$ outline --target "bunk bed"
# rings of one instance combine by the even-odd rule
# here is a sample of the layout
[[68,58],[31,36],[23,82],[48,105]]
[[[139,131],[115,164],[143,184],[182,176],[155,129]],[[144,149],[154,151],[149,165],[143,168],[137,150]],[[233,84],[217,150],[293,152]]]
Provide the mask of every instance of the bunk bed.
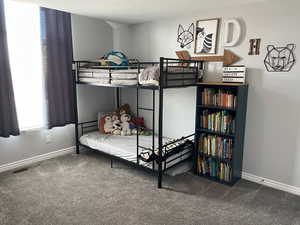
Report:
[[[116,66],[102,66],[98,63],[94,61],[73,61],[73,67],[74,77],[76,122],[75,126],[76,144],[76,151],[78,155],[80,151],[80,146],[90,149],[99,151],[111,157],[111,167],[114,159],[123,161],[137,167],[152,171],[158,176],[158,188],[162,188],[162,177],[163,173],[193,156],[194,152],[193,134],[177,139],[170,139],[163,136],[163,123],[164,89],[189,87],[194,86],[203,79],[204,68],[203,61],[174,59],[161,57],[159,62],[145,62],[133,61],[127,66],[118,67]],[[152,112],[152,121],[151,136],[141,136],[138,131],[135,136],[120,136],[100,134],[97,120],[84,122],[78,122],[78,117],[76,85],[90,85],[94,86],[115,88],[116,92],[117,107],[120,107],[121,88],[132,88],[136,89],[136,117],[140,117],[140,111],[145,111]],[[139,94],[141,89],[152,91],[152,108],[141,107],[139,99]],[[158,108],[158,126],[156,130],[156,108],[155,97],[157,91],[159,99]]]

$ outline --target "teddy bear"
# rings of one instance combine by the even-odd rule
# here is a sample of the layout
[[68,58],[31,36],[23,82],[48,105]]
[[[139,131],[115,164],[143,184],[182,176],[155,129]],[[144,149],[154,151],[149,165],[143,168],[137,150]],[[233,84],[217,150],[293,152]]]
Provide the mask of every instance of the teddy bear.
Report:
[[120,117],[122,130],[121,133],[122,136],[131,135],[132,133],[131,128],[130,130],[130,125],[129,121],[131,120],[131,116],[129,114],[123,113]]
[[112,116],[110,115],[106,115],[104,118],[104,132],[107,133],[111,133],[113,130]]
[[113,122],[113,129],[112,134],[115,135],[121,135],[121,129],[122,131],[121,123],[117,115],[113,115],[112,119],[113,118],[112,124]]

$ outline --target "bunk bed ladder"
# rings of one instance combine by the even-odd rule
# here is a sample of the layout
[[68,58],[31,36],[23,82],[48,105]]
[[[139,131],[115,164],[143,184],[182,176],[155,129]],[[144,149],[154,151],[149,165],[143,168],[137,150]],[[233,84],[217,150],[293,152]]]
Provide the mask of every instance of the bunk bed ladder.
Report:
[[[155,91],[153,88],[152,93],[152,108],[140,107],[139,102],[139,88],[137,88],[137,95],[136,93],[137,99],[136,98],[137,103],[136,106],[137,114],[137,118],[139,118],[140,114],[140,110],[153,112],[152,113],[152,129],[149,130],[152,132],[152,148],[148,148],[139,144],[139,132],[137,132],[137,164],[139,164],[139,160],[140,148],[144,150],[151,150],[152,152],[152,154],[154,154],[155,148]],[[152,165],[152,169],[154,172],[155,168],[155,163],[153,160]],[[139,124],[137,124],[137,130],[139,131],[140,129]]]

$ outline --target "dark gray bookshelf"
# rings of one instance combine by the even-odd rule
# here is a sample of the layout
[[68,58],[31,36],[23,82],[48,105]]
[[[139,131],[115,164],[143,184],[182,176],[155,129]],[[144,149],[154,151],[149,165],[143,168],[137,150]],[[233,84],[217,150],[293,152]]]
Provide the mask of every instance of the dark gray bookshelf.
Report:
[[[195,135],[195,143],[194,166],[194,173],[204,178],[224,184],[232,186],[239,180],[241,179],[243,162],[243,154],[244,142],[246,119],[247,104],[248,88],[248,84],[226,83],[199,83],[197,86],[196,114]],[[219,158],[218,156],[214,156],[206,154],[200,151],[199,146],[201,148],[202,144],[200,140],[201,135],[212,135],[217,137],[228,138],[232,139],[233,143],[232,157],[229,159]],[[203,128],[201,118],[203,111],[207,111],[210,112],[227,111],[235,120],[235,125],[233,133],[228,133],[218,132]],[[210,105],[206,105],[202,103],[202,93],[205,88],[210,88],[216,90],[221,89],[227,92],[233,93],[236,97],[236,104],[235,108],[224,107],[220,106]],[[209,173],[203,174],[199,172],[198,163],[199,157],[208,160],[212,161],[213,160],[215,164],[221,163],[225,163],[231,167],[231,178],[228,182],[223,179],[221,181],[218,176],[211,176]]]

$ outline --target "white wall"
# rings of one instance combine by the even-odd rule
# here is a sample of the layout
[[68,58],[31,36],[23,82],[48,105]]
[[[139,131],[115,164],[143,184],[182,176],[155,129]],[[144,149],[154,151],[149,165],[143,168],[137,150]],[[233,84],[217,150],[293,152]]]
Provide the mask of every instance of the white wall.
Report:
[[[222,20],[232,18],[239,18],[244,27],[244,37],[239,46],[230,49],[243,58],[238,64],[244,64],[249,68],[248,73],[249,93],[243,169],[246,172],[259,176],[264,177],[294,186],[300,187],[300,128],[300,87],[300,68],[297,62],[290,73],[266,73],[263,62],[268,44],[273,44],[277,46],[283,46],[289,43],[295,43],[298,47],[295,51],[296,57],[300,55],[300,35],[298,22],[300,18],[299,10],[300,6],[298,0],[282,1],[276,0],[262,3],[205,11],[194,14],[181,15],[175,18],[132,26],[132,56],[144,60],[158,60],[159,56],[170,57],[176,57],[175,50],[179,49],[176,40],[177,29],[179,22],[186,27],[197,19],[215,18],[219,16]],[[168,117],[165,123],[165,134],[172,135],[184,133],[194,129],[195,97],[195,89],[176,89],[167,91],[165,98],[165,113]],[[248,56],[249,38],[262,38],[261,56]],[[221,63],[212,63],[209,68],[206,79],[210,81],[220,80]],[[133,92],[126,99],[133,102]],[[222,47],[217,53],[222,54]]]
[[[62,149],[74,146],[75,142],[73,124],[62,128],[55,128],[49,131],[45,131],[41,130],[22,132],[20,136],[7,138],[0,138],[0,165],[13,162],[43,154]],[[92,59],[103,56],[107,51],[112,49],[113,45],[112,37],[112,30],[110,26],[101,20],[80,16],[72,15],[72,29],[73,37],[74,59]],[[78,98],[80,110],[80,120],[95,120],[98,111],[110,111],[113,107],[113,94],[112,90],[93,87],[78,87]],[[45,134],[49,132],[51,136],[51,143],[46,143]]]
[[[72,14],[72,19],[73,46],[74,56],[74,60],[85,60],[101,58],[105,54],[113,49],[113,30],[109,24],[102,20],[76,15]],[[114,104],[114,93],[112,89],[108,88],[93,87],[84,85],[79,85],[77,90],[78,90],[79,120],[80,121],[86,121],[93,120],[98,117],[96,116],[99,111],[105,112],[112,111]]]
[[131,32],[130,25],[126,24],[119,23],[108,21],[107,20],[108,25],[109,23],[113,30],[113,50],[122,52],[130,58],[131,54],[131,48],[132,50],[131,42],[132,44],[131,37]]

